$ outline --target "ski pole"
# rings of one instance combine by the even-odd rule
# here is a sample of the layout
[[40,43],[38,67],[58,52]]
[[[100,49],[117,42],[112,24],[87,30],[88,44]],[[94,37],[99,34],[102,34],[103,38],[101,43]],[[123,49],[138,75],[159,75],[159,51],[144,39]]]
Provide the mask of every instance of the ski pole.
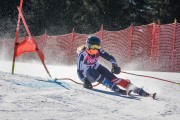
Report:
[[163,79],[151,76],[141,75],[127,72],[123,71],[120,71],[123,73],[132,75],[144,77],[149,78],[153,78],[154,79],[163,81],[176,84],[179,85],[180,85],[180,83],[175,82],[168,80]]

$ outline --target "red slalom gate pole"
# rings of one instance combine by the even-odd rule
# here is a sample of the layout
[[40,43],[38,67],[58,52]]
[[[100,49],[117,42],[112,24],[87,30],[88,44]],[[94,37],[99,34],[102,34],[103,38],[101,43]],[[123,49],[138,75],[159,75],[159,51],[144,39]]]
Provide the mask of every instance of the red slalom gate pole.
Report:
[[32,38],[32,42],[36,45],[38,55],[46,71],[50,78],[52,78],[44,62],[44,61],[41,56],[41,53],[38,51],[39,49],[37,44],[32,36],[28,26],[23,15],[21,10],[19,9],[21,8],[18,8],[19,14],[21,18],[23,23],[24,23],[24,26],[30,38],[31,40]]
[[163,79],[151,76],[141,75],[127,72],[123,71],[120,72],[123,73],[132,75],[139,76],[149,78],[150,78],[158,80],[167,82],[175,84],[180,85],[180,83],[175,82],[168,80]]
[[[20,25],[20,13],[18,13],[18,18],[16,30],[15,36],[14,47],[13,61],[12,64],[12,74],[14,74],[15,63],[15,59],[16,55],[15,57],[16,47],[17,47],[16,44],[18,42],[18,38]],[[22,10],[23,0],[20,0],[20,7],[19,5],[20,12]]]

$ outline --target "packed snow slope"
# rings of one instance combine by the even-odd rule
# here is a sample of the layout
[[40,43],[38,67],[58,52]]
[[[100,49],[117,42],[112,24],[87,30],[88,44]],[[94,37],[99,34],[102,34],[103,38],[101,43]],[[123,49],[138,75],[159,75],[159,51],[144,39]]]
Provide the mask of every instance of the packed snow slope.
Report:
[[[118,77],[126,78],[130,79],[136,86],[142,87],[149,92],[157,92],[157,100],[153,100],[152,98],[146,98],[136,95],[133,97],[122,96],[109,90],[103,86],[99,85],[92,90],[85,89],[80,85],[73,83],[69,81],[61,81],[53,82],[47,75],[42,65],[38,64],[16,63],[14,76],[11,73],[11,62],[0,61],[0,120],[69,120],[171,120],[178,120],[180,117],[180,86],[174,84],[156,80],[148,78],[139,77],[125,74],[121,73]],[[76,66],[47,66],[49,70],[53,77],[64,78],[68,77],[77,81],[80,82],[76,74]],[[180,82],[180,73],[156,72],[129,71],[137,74],[148,75],[165,79],[171,80],[176,82]]]

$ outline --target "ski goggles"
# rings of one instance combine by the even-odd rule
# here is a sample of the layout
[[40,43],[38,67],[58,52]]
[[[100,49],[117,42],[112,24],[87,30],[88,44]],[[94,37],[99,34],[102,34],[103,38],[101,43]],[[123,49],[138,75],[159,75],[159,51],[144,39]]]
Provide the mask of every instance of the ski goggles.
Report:
[[92,50],[96,49],[100,49],[102,47],[99,45],[92,45],[91,44],[90,49],[94,49]]

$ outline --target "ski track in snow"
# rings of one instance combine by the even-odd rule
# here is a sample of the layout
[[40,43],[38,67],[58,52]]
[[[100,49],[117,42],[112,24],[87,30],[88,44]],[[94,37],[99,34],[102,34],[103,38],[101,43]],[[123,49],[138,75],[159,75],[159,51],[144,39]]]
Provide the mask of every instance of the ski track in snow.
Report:
[[[68,81],[58,81],[59,83],[47,81],[51,79],[49,79],[46,74],[44,69],[41,65],[33,64],[29,64],[17,63],[15,71],[15,75],[10,74],[11,66],[11,62],[4,62],[0,61],[0,120],[22,120],[26,119],[31,120],[121,120],[119,119],[126,120],[168,120],[170,119],[175,120],[179,119],[180,115],[180,86],[173,84],[155,80],[148,78],[137,77],[125,74],[121,74],[118,76],[130,79],[134,84],[144,88],[146,90],[152,92],[157,91],[157,100],[153,100],[152,98],[147,98],[136,95],[133,97],[122,96],[107,89],[104,86],[100,85],[96,87],[92,90],[85,89],[81,86]],[[68,77],[73,79],[78,80],[76,73],[76,66],[69,67],[65,66],[54,67],[56,66],[47,66],[52,74],[56,77]],[[134,71],[133,73],[149,75],[162,78],[180,82],[180,73],[154,72],[150,72]],[[31,68],[31,70],[27,68]]]

